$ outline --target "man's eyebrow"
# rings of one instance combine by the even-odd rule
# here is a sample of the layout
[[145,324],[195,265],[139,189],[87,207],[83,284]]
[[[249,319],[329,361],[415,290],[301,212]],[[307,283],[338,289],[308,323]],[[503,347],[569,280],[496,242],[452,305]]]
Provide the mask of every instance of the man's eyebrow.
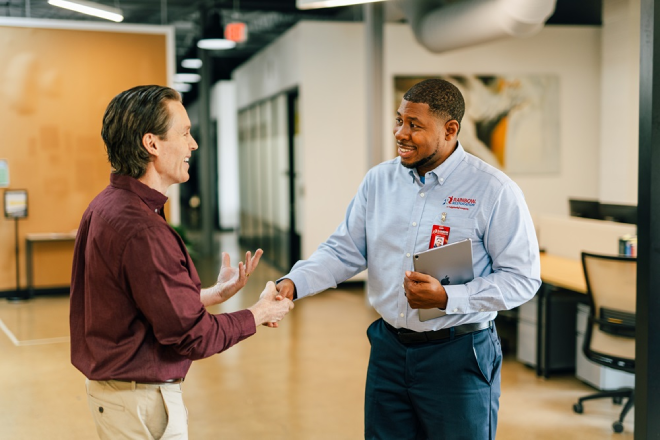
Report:
[[[411,120],[419,121],[419,119],[418,118],[413,116],[409,116],[408,119]],[[401,117],[402,116],[398,110],[396,113],[398,117]]]

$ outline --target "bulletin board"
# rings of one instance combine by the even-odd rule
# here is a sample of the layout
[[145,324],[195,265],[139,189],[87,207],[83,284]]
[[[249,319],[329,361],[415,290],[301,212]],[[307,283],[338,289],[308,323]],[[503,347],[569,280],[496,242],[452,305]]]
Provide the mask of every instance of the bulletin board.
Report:
[[[98,23],[16,19],[0,19],[0,86],[0,131],[3,135],[0,144],[0,158],[5,160],[11,171],[11,188],[27,189],[30,196],[30,216],[21,220],[19,242],[20,246],[21,288],[25,288],[25,233],[69,232],[76,229],[89,202],[108,184],[111,170],[100,133],[104,110],[112,98],[122,91],[138,85],[153,84],[168,85],[174,64],[172,27],[162,26],[107,25]],[[35,288],[68,285],[70,280],[73,245],[65,243],[34,250]],[[0,217],[0,291],[15,289],[14,222]]]

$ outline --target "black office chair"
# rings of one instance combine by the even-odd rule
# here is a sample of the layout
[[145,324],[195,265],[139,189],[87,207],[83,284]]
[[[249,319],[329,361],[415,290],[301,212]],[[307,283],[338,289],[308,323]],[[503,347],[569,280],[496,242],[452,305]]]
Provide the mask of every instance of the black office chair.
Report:
[[[631,373],[635,372],[635,324],[636,302],[636,258],[599,255],[582,252],[582,260],[590,306],[590,311],[584,339],[583,352],[590,361],[614,369]],[[606,390],[580,398],[573,407],[574,413],[583,414],[583,401],[601,398],[612,398],[614,403],[621,404],[624,398],[628,398],[621,412],[618,421],[613,422],[613,431],[619,433],[623,431],[623,420],[634,404],[634,388],[625,387],[615,390]]]

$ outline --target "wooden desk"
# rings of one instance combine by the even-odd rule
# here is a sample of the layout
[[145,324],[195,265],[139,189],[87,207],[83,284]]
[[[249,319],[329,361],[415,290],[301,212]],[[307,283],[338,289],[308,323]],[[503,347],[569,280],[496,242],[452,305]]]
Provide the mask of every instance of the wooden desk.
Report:
[[518,355],[522,359],[526,359],[525,363],[533,363],[538,376],[548,377],[553,372],[565,372],[575,368],[576,315],[578,302],[586,301],[586,286],[581,261],[541,253],[541,276],[543,283],[534,300],[520,307],[519,341],[525,349],[524,356]]
[[71,231],[73,232],[61,233],[34,233],[26,234],[25,238],[26,242],[26,255],[27,295],[28,299],[34,297],[34,284],[33,261],[33,247],[34,243],[75,241],[77,231]]
[[543,282],[579,293],[586,294],[586,284],[581,261],[569,259],[541,253],[540,257],[541,271],[541,277]]

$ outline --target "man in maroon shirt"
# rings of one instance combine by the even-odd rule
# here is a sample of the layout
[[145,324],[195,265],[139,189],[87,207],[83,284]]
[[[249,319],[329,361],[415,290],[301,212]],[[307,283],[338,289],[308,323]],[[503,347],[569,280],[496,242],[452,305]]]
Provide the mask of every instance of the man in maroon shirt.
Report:
[[163,209],[169,185],[188,181],[189,157],[198,147],[190,132],[190,122],[179,94],[170,88],[155,86],[140,86],[121,93],[112,100],[104,114],[102,135],[113,171],[109,185],[90,204],[81,221],[76,241],[72,273],[70,318],[72,363],[87,377],[88,401],[101,439],[131,438],[187,438],[187,413],[181,396],[181,384],[193,361],[221,352],[255,333],[257,325],[280,321],[294,305],[290,300],[279,297],[272,282],[268,283],[259,300],[254,306],[238,312],[214,315],[207,312],[205,306],[221,303],[231,297],[245,285],[250,274],[256,267],[262,252],[258,249],[253,259],[248,251],[245,262],[233,269],[225,253],[217,284],[202,290],[199,277],[182,240],[165,220]]

